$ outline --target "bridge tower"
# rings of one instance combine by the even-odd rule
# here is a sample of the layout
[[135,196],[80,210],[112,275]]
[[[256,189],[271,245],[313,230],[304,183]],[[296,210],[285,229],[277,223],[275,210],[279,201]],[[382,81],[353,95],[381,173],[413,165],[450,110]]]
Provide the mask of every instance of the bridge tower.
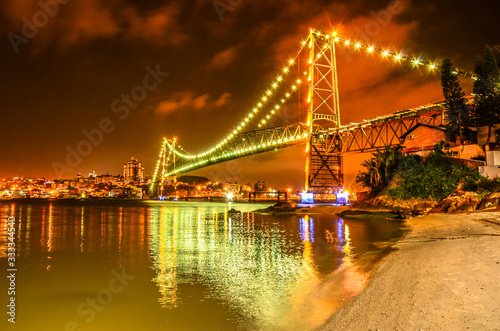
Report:
[[176,156],[174,152],[177,141],[176,137],[171,140],[164,138],[159,154],[159,158],[157,162],[155,171],[149,189],[151,194],[154,194],[158,196],[163,196],[166,182],[175,182],[176,180],[175,176],[168,176],[167,173],[169,169],[175,168]]
[[340,115],[337,70],[336,66],[335,35],[322,34],[312,29],[308,39],[310,69],[308,75],[308,91],[307,100],[308,104],[307,117],[307,124],[310,134],[306,149],[306,191],[320,193],[330,190],[337,190],[343,187],[343,159],[341,154],[329,152],[335,149],[327,145],[333,141],[320,133],[321,129],[335,128],[340,126]]

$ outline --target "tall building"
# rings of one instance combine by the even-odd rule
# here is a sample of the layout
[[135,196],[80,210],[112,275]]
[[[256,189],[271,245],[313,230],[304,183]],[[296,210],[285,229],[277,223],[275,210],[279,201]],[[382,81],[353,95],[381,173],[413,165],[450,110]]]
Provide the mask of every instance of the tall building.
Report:
[[144,179],[144,168],[141,162],[132,157],[130,161],[124,165],[123,173],[124,179],[126,182],[133,181],[142,182]]

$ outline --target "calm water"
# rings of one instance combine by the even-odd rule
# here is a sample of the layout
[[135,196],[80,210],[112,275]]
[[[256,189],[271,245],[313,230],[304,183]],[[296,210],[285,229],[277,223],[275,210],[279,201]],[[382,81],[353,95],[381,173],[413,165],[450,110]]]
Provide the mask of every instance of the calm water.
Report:
[[[254,214],[250,211],[267,206],[252,204],[232,204],[240,213],[228,213],[228,204],[175,202],[0,202],[0,246],[2,275],[6,274],[7,217],[15,216],[17,235],[16,324],[14,330],[71,330],[73,326],[86,330],[308,330],[322,324],[335,309],[362,289],[375,263],[390,251],[387,244],[402,235],[399,223],[382,219],[364,220],[344,220],[332,215],[318,215],[278,217]],[[8,303],[7,290],[9,286],[5,276],[0,280],[2,307]],[[4,311],[0,329],[10,328]]]

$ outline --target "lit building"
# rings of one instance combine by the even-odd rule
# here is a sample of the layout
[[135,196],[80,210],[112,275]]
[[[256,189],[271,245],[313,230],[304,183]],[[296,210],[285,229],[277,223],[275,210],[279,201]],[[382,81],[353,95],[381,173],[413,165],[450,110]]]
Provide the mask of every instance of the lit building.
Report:
[[144,179],[144,168],[141,162],[132,157],[130,161],[126,164],[124,164],[123,175],[124,179],[126,182],[133,181],[142,182]]

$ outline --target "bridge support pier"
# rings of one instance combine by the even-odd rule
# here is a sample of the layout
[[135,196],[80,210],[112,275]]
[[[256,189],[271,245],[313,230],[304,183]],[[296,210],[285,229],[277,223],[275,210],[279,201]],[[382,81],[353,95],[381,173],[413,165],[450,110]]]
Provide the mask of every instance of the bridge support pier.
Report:
[[327,193],[328,190],[336,191],[342,188],[344,184],[343,171],[343,158],[341,154],[330,152],[328,147],[324,144],[318,143],[314,143],[315,138],[313,136],[312,141],[309,145],[309,152],[307,157],[306,174],[306,179],[307,191],[315,193]]

